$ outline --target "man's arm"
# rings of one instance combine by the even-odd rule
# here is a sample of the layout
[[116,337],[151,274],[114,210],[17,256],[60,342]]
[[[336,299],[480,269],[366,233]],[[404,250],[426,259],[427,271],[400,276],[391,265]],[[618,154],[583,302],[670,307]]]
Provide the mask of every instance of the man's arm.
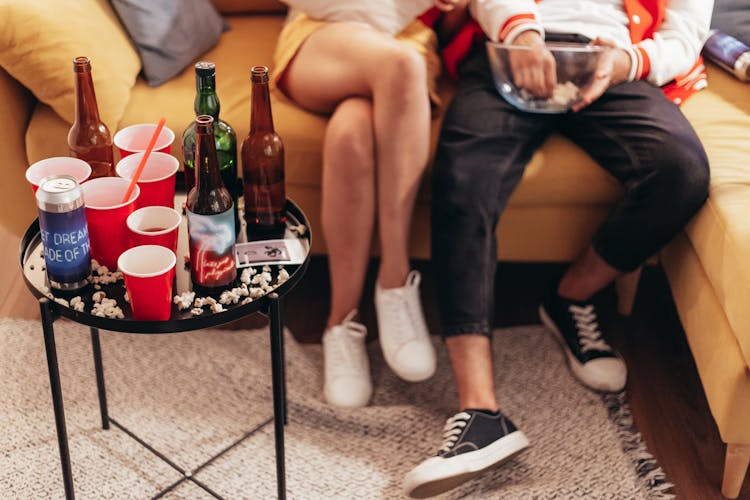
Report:
[[662,86],[677,77],[686,73],[692,68],[699,56],[703,45],[708,35],[714,0],[667,0],[665,13],[663,22],[652,38],[644,40],[634,45],[629,49],[632,65],[630,79],[644,79],[657,86]]
[[513,43],[515,39],[520,33],[530,30],[536,31],[543,38],[544,32],[539,20],[539,12],[534,0],[470,0],[470,12],[487,36],[495,42]]

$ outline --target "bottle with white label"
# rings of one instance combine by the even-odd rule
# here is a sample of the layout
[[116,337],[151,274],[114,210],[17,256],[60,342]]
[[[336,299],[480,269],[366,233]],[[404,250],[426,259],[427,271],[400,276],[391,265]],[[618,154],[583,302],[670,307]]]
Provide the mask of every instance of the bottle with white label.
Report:
[[210,293],[233,284],[237,275],[234,253],[235,237],[235,223],[232,196],[223,183],[218,165],[213,128],[213,118],[209,115],[199,115],[196,119],[195,170],[195,184],[188,194],[186,204],[188,224],[191,276],[195,289]]

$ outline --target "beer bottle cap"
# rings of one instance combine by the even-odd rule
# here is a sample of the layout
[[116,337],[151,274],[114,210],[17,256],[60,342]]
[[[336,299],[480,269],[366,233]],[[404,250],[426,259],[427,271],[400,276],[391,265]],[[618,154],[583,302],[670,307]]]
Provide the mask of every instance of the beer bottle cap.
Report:
[[210,76],[215,75],[215,63],[205,61],[201,61],[195,64],[196,75],[200,76]]

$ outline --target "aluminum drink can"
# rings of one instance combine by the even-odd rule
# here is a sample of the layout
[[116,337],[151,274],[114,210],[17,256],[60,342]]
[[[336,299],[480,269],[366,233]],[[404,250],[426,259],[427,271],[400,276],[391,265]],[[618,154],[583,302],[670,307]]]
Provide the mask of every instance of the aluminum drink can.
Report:
[[91,262],[89,240],[82,189],[74,177],[62,174],[49,176],[41,180],[36,195],[39,217],[40,234],[43,246],[47,277],[51,287],[60,290],[76,290],[88,284],[91,278]]
[[708,58],[732,74],[741,81],[750,81],[750,47],[732,36],[717,30],[712,30],[704,45],[703,52]]

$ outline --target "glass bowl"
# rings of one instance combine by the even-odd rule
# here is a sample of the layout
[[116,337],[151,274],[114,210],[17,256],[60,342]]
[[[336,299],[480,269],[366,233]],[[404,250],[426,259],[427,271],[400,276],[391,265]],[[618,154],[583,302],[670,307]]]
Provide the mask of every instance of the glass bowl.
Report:
[[509,103],[524,111],[550,114],[567,112],[579,99],[580,90],[593,80],[598,63],[606,47],[573,43],[552,42],[545,45],[555,59],[556,64],[557,84],[550,98],[539,98],[534,96],[530,92],[515,85],[509,60],[514,52],[531,51],[532,47],[517,45],[509,45],[488,41],[486,43],[489,63],[497,90]]

